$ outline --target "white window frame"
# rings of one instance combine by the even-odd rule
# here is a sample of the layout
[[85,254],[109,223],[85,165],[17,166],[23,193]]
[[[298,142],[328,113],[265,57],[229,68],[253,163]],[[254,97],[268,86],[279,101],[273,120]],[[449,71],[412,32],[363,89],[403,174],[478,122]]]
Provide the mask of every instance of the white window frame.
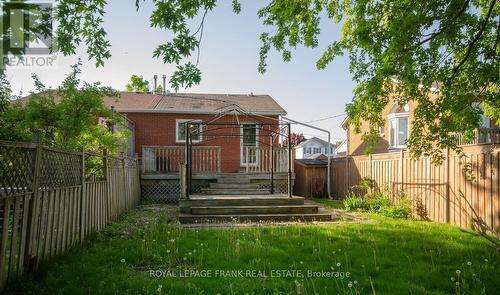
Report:
[[[184,139],[179,139],[179,123],[184,123],[189,122],[194,123],[198,123],[200,124],[200,128],[202,131],[203,126],[201,123],[202,123],[202,120],[192,119],[176,119],[176,143],[184,143],[187,141]],[[202,141],[202,132],[199,135],[199,139],[197,140],[192,140],[193,143],[201,143]]]
[[246,167],[247,163],[246,165],[245,159],[243,153],[244,153],[243,148],[243,126],[246,125],[255,125],[256,131],[256,144],[255,148],[257,148],[257,152],[256,156],[255,163],[249,163],[248,166],[257,166],[259,163],[259,152],[258,154],[259,148],[259,134],[260,124],[253,122],[244,122],[240,123],[240,167]]
[[[389,148],[392,149],[400,149],[407,148],[407,144],[401,145],[398,144],[399,124],[398,120],[404,118],[406,118],[408,123],[407,124],[407,140],[409,139],[410,135],[410,130],[409,126],[410,126],[409,114],[410,113],[407,112],[403,113],[392,113],[387,116],[388,120],[388,138]],[[395,130],[394,134],[396,138],[394,140],[395,146],[391,145],[392,139],[390,130],[391,128],[391,122],[395,120]]]

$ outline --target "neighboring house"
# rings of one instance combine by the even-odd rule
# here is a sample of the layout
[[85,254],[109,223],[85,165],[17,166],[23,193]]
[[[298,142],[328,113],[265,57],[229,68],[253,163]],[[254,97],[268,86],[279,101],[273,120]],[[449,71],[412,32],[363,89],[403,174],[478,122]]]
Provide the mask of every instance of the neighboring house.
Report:
[[[280,116],[286,114],[285,110],[268,95],[248,95],[181,93],[170,93],[165,95],[145,93],[121,92],[118,99],[108,97],[104,98],[105,105],[113,108],[135,124],[135,150],[141,158],[146,159],[151,155],[143,153],[153,153],[156,169],[165,172],[172,172],[177,171],[179,162],[184,160],[182,154],[186,140],[185,124],[188,120],[191,126],[192,140],[194,147],[198,152],[200,167],[194,167],[200,171],[217,170],[224,172],[237,172],[247,165],[257,165],[264,160],[265,153],[257,150],[261,146],[267,152],[269,148],[271,129],[277,129]],[[217,158],[219,168],[210,167],[209,158]],[[223,112],[232,109],[242,110],[243,113]],[[278,145],[279,141],[275,139],[274,146]],[[213,123],[215,126],[209,126],[205,123]],[[214,131],[217,125],[221,131]],[[158,163],[162,159],[169,162]],[[242,113],[252,114],[247,116]]]
[[[379,140],[373,148],[373,153],[383,153],[396,151],[407,148],[407,142],[409,138],[414,117],[414,111],[417,106],[416,102],[412,101],[402,106],[397,103],[394,95],[390,95],[389,102],[383,111],[382,116],[385,120],[384,125],[379,127]],[[346,118],[341,124],[342,128],[347,131],[346,150],[346,155],[359,155],[363,154],[368,144],[362,140],[362,133],[368,130],[369,126],[367,122],[362,122],[361,127],[361,133],[356,133]],[[483,117],[483,123],[480,129],[489,132],[489,129],[498,127],[488,117]],[[479,134],[473,143],[475,144],[492,142],[490,137]],[[435,99],[439,93],[434,89],[430,96],[430,99]],[[461,139],[457,134],[457,140],[459,144],[464,144]]]
[[343,140],[337,147],[336,152],[336,156],[345,156],[347,153],[347,140]]
[[306,140],[298,144],[295,148],[295,155],[296,159],[316,159],[322,155],[327,157],[336,155],[336,146],[323,140],[316,137],[311,138]]

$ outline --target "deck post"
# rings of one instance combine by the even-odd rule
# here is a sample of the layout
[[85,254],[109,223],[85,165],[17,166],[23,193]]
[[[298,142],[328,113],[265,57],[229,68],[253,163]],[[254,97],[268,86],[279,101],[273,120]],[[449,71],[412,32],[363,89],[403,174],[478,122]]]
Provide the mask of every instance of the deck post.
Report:
[[249,173],[249,148],[247,145],[245,148],[245,153],[246,169],[246,173]]
[[291,142],[291,124],[287,122],[288,150],[288,195],[291,199],[292,197],[293,192],[292,183],[292,174],[291,169],[292,161]]
[[270,167],[270,194],[274,194],[274,149],[273,140],[273,136],[271,133],[270,138],[270,156],[271,160]]
[[190,179],[189,172],[191,164],[190,161],[190,156],[189,135],[189,126],[188,122],[185,122],[185,160],[186,170],[184,174],[185,178],[185,187],[184,185],[185,190],[184,195],[186,199],[189,199],[190,189],[189,190],[190,184]]

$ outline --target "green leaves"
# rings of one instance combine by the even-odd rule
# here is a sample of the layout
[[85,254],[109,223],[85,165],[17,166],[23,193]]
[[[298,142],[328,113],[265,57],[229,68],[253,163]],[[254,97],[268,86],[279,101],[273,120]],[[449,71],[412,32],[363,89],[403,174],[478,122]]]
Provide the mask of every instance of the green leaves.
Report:
[[87,48],[87,52],[89,59],[94,59],[97,67],[104,65],[104,61],[112,56],[109,50],[110,43],[106,38],[106,31],[102,28],[103,18],[105,13],[104,8],[106,5],[106,0],[60,0],[56,8],[56,17],[59,22],[58,29],[56,33],[57,39],[57,48],[53,48],[54,51],[59,50],[65,55],[74,54],[77,46],[83,41]]
[[[411,127],[409,146],[413,156],[430,155],[439,160],[442,147],[457,148],[453,135],[456,131],[467,137],[479,126],[481,110],[471,107],[474,102],[484,101],[486,114],[494,115],[499,113],[500,95],[498,91],[500,67],[500,4],[497,0],[474,1],[464,0],[415,2],[410,0],[358,1],[295,1],[273,0],[257,14],[265,25],[270,25],[275,33],[262,35],[259,68],[259,72],[265,72],[266,60],[271,47],[281,53],[285,59],[289,57],[288,51],[298,46],[315,47],[320,36],[318,26],[319,18],[325,16],[321,11],[326,10],[326,17],[335,23],[342,22],[343,26],[341,39],[331,43],[316,64],[318,69],[325,69],[339,54],[348,53],[350,60],[350,71],[357,85],[352,102],[347,107],[351,128],[363,133],[363,138],[373,146],[378,140],[376,129],[386,119],[380,115],[388,103],[390,95],[417,103]],[[371,130],[361,130],[361,122],[367,122]]]
[[116,152],[123,147],[125,133],[111,133],[109,129],[97,124],[99,117],[103,117],[114,124],[125,124],[123,118],[117,113],[105,107],[103,103],[103,96],[117,97],[118,93],[110,87],[104,87],[97,83],[81,83],[78,77],[80,73],[80,62],[72,67],[72,70],[57,90],[47,89],[38,78],[34,76],[37,92],[31,94],[24,103],[19,102],[8,106],[4,112],[0,113],[0,139],[22,141],[30,141],[34,132],[40,133],[45,144],[79,151],[84,146],[86,150],[97,152],[104,148],[108,149],[111,153]]
[[183,66],[182,65],[178,65],[176,70],[171,77],[169,82],[173,88],[177,91],[181,86],[188,88],[195,84],[199,84],[201,80],[201,72],[196,66],[189,62]]
[[144,93],[149,91],[149,82],[142,77],[143,76],[135,75],[135,74],[130,77],[130,82],[125,85],[125,87],[126,91],[133,92],[140,92]]

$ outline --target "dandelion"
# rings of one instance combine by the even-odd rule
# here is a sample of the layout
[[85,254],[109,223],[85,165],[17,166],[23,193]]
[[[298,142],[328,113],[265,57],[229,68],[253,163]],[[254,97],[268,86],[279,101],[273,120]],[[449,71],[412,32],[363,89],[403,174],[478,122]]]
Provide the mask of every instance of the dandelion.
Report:
[[193,253],[196,253],[196,249],[193,249]]
[[453,277],[451,277],[451,281],[455,281],[455,278]]
[[302,265],[303,263],[303,261],[298,262]]
[[187,259],[187,257],[183,257],[183,260],[186,261]]
[[176,242],[175,241],[175,239],[170,239],[169,241],[172,243]]
[[487,264],[488,260],[488,259],[484,259],[484,260]]
[[471,266],[472,264],[469,260],[467,263],[468,266]]
[[188,252],[188,255],[192,255],[192,252]]
[[354,284],[357,284],[358,283],[356,279],[354,282]]
[[143,239],[142,242],[145,242],[145,239]]
[[461,271],[460,270],[456,270],[456,274],[459,275],[460,275]]
[[459,282],[458,281],[454,284],[457,286],[459,286]]
[[170,253],[170,249],[167,249],[166,252],[169,253]]
[[122,258],[121,261],[121,263],[125,263],[126,262],[124,258]]
[[342,266],[341,265],[340,261],[339,263],[338,261],[336,265],[338,266],[336,267],[338,267]]
[[154,240],[153,238],[153,242],[156,242],[155,238]]
[[365,268],[365,265],[361,265],[362,268]]

